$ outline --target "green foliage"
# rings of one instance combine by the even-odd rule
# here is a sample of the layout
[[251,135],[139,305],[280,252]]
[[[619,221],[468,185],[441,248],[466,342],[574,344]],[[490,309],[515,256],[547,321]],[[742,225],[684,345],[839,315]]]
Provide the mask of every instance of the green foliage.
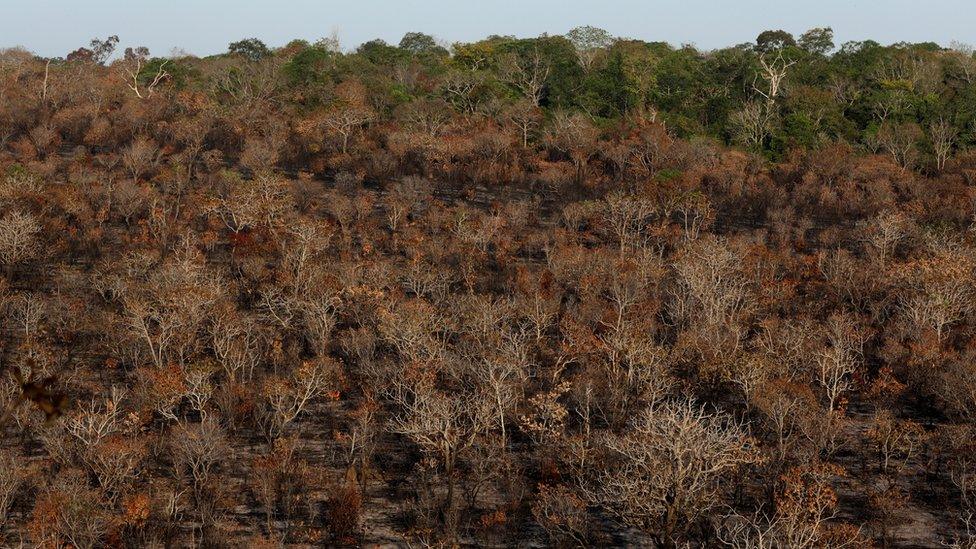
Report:
[[399,48],[414,56],[424,56],[445,57],[450,54],[446,49],[436,43],[435,39],[431,36],[420,32],[409,32],[404,35],[399,44]]
[[607,48],[613,43],[613,36],[607,31],[603,29],[587,25],[574,28],[566,34],[566,38],[571,42],[578,52],[586,53]]
[[[690,46],[674,48],[666,43],[613,38],[607,30],[582,25],[561,36],[526,38],[493,35],[477,42],[452,44],[450,52],[425,33],[409,32],[395,46],[378,39],[364,43],[353,53],[344,54],[328,44],[294,41],[277,52],[286,60],[281,69],[284,82],[298,90],[293,97],[306,108],[318,108],[315,97],[327,97],[330,87],[352,78],[364,84],[372,107],[389,115],[401,104],[418,100],[446,100],[458,113],[498,115],[528,94],[518,81],[518,71],[531,71],[535,66],[541,79],[538,101],[546,117],[557,110],[583,112],[595,126],[604,126],[637,110],[657,116],[676,136],[720,138],[730,143],[737,130],[732,117],[749,104],[761,104],[770,125],[761,151],[776,159],[796,148],[814,148],[836,138],[852,142],[871,137],[882,122],[913,123],[924,129],[939,119],[953,122],[958,146],[976,144],[976,92],[972,83],[976,62],[971,55],[927,43],[884,46],[874,41],[847,42],[835,49],[832,28],[812,28],[796,38],[782,30],[763,31],[753,43],[704,52]],[[249,39],[233,43],[229,51],[251,61],[272,54],[259,40]],[[786,74],[772,100],[759,93],[767,86],[761,61],[780,65]],[[178,88],[191,77],[186,66],[172,61],[167,68]],[[152,60],[143,72],[154,72],[160,61]]]
[[586,76],[584,83],[585,92],[581,95],[579,101],[587,107],[587,111],[604,118],[612,118],[620,116],[628,112],[639,100],[638,90],[631,82],[625,69],[623,54],[619,50],[611,53],[605,65],[596,69]]
[[492,68],[496,67],[497,58],[499,53],[499,47],[513,39],[496,37],[472,43],[457,43],[452,46],[453,54],[452,63],[462,68],[473,70],[479,70]]
[[190,65],[178,59],[150,58],[140,71],[138,77],[141,85],[147,85],[152,82],[161,67],[169,74],[168,81],[168,85],[178,90],[186,87],[199,77],[199,71]]
[[406,51],[390,45],[381,39],[374,39],[363,44],[357,49],[357,53],[362,56],[372,64],[382,66],[393,66],[399,61],[404,59],[409,55]]
[[768,30],[759,34],[756,40],[756,50],[762,52],[768,52],[783,49],[789,47],[796,46],[796,41],[791,33],[781,30]]
[[30,171],[26,167],[19,163],[13,163],[6,168],[5,173],[6,178],[14,178],[14,179],[26,177],[30,175]]
[[682,171],[675,169],[669,169],[671,168],[658,171],[655,175],[655,180],[662,183],[666,183],[680,179],[682,175]]
[[239,55],[251,61],[257,61],[272,54],[270,50],[261,40],[255,38],[248,38],[228,44],[228,53],[234,55]]
[[308,85],[323,82],[327,72],[334,66],[336,54],[321,46],[306,46],[291,58],[281,69],[291,85]]
[[818,55],[825,55],[829,52],[834,49],[833,34],[832,28],[828,27],[824,28],[817,28],[811,29],[804,33],[799,39],[797,45],[802,49],[810,53]]

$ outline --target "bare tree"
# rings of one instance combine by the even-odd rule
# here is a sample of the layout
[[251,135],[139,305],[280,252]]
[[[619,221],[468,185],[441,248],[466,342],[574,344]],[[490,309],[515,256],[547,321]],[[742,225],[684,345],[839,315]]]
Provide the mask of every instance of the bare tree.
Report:
[[98,485],[113,503],[119,501],[130,485],[137,478],[144,461],[148,455],[148,448],[145,439],[120,435],[109,437],[96,445],[84,447],[80,453],[83,462],[95,476],[98,481]]
[[184,383],[186,387],[185,396],[191,409],[197,412],[202,421],[208,417],[207,405],[215,392],[215,387],[212,379],[217,368],[213,361],[209,360],[194,364],[184,369],[183,373]]
[[553,117],[550,125],[546,131],[544,137],[545,142],[548,146],[569,156],[573,162],[578,180],[582,180],[587,163],[595,152],[594,146],[599,132],[585,115],[563,111],[559,111]]
[[585,71],[589,71],[594,61],[600,53],[612,44],[614,38],[605,30],[587,25],[574,28],[567,33],[566,37],[573,45],[576,50],[578,61]]
[[18,264],[33,257],[39,251],[38,238],[41,231],[41,226],[33,215],[15,210],[6,212],[0,220],[0,261],[5,265],[8,281],[12,276],[14,267]]
[[227,458],[228,445],[225,434],[216,419],[209,418],[201,423],[180,425],[171,434],[170,443],[173,459],[173,466],[179,479],[189,475],[190,484],[194,491],[199,494],[207,485],[208,480],[221,466],[221,461]]
[[821,387],[827,400],[827,411],[834,411],[843,394],[855,383],[852,377],[860,365],[863,355],[864,333],[850,317],[839,315],[832,315],[827,324],[827,335],[828,345],[817,354],[813,380]]
[[44,512],[48,518],[38,536],[42,540],[55,546],[70,545],[79,549],[93,549],[104,545],[104,540],[111,526],[111,517],[98,491],[89,487],[83,473],[77,470],[70,470],[56,479],[55,483],[40,495],[35,505],[35,512]]
[[973,286],[971,276],[972,265],[968,257],[958,254],[945,254],[941,257],[919,260],[908,265],[905,280],[907,287],[900,300],[900,308],[903,316],[910,326],[914,338],[921,338],[924,329],[932,330],[940,344],[945,340],[948,328],[963,319],[972,309]]
[[445,501],[445,508],[450,508],[453,504],[455,481],[455,471],[459,454],[474,443],[478,435],[484,433],[491,421],[492,414],[491,407],[463,395],[447,393],[433,388],[431,383],[424,381],[410,385],[401,382],[395,386],[393,393],[394,399],[400,411],[391,419],[390,429],[409,438],[425,452],[438,460],[444,468],[448,489]]
[[501,79],[521,92],[536,108],[540,105],[545,85],[552,68],[550,62],[536,45],[528,51],[523,53],[512,52],[507,54],[501,59],[499,73]]
[[957,128],[941,117],[940,119],[929,126],[929,137],[932,143],[936,159],[936,166],[939,171],[944,169],[953,147],[958,133]]
[[815,466],[800,476],[793,469],[784,477],[803,497],[781,497],[782,504],[773,515],[761,510],[753,514],[730,513],[718,520],[716,535],[723,545],[736,549],[778,549],[783,548],[812,549],[826,545],[839,549],[861,547],[860,530],[855,528],[845,529],[830,523],[836,514],[836,494],[826,485],[829,475],[836,473],[831,467]]
[[508,417],[515,411],[515,407],[523,395],[523,389],[529,377],[531,365],[525,346],[527,331],[505,330],[499,341],[485,344],[498,350],[494,352],[489,351],[482,354],[481,360],[471,365],[474,370],[475,377],[480,385],[486,399],[494,406],[501,435],[500,448],[504,448],[507,441],[507,432],[506,425]]
[[129,284],[122,301],[125,326],[136,345],[147,352],[152,363],[158,368],[162,368],[171,361],[181,365],[186,364],[192,355],[200,350],[203,340],[199,336],[207,320],[207,313],[220,296],[220,286],[214,277],[201,263],[202,259],[189,243],[167,262],[154,268],[144,265],[145,270]]
[[763,415],[763,422],[767,429],[774,437],[776,450],[774,457],[780,461],[785,460],[790,446],[796,434],[800,432],[804,411],[815,405],[815,398],[807,383],[793,383],[783,380],[774,380],[768,382],[757,391],[754,397],[754,407]]
[[449,101],[461,112],[474,113],[478,105],[476,97],[476,90],[484,83],[485,79],[483,75],[477,72],[463,70],[451,71],[446,75],[442,84],[441,88],[447,96]]
[[142,84],[140,79],[149,59],[149,49],[144,47],[126,48],[123,58],[119,62],[128,88],[140,99],[146,98],[153,95],[157,86],[171,75],[164,68],[170,60],[164,59],[159,63],[154,74],[149,74],[148,83]]
[[908,462],[919,450],[925,439],[925,431],[920,425],[910,420],[900,420],[894,417],[890,410],[884,409],[875,413],[871,427],[866,434],[868,438],[874,442],[881,457],[881,466],[882,472],[887,472],[892,461],[897,460],[902,463]]
[[900,212],[883,212],[865,224],[865,241],[876,251],[881,270],[885,270],[887,258],[893,254],[898,243],[907,237],[910,226],[910,220]]
[[254,372],[261,359],[260,352],[262,341],[262,335],[258,324],[253,318],[217,312],[213,317],[209,326],[212,351],[228,379],[236,381],[251,381],[254,376]]
[[968,84],[976,83],[976,56],[974,56],[974,49],[972,45],[960,42],[952,41],[949,46],[950,50],[950,57],[955,63],[955,68],[959,78]]
[[640,195],[628,194],[618,191],[608,194],[603,201],[603,220],[614,236],[618,243],[619,257],[623,259],[628,249],[641,248],[646,244],[650,237],[647,230],[652,220],[656,219],[656,209],[654,204],[648,199]]
[[128,172],[134,184],[137,183],[139,178],[151,170],[159,163],[161,155],[158,146],[147,137],[141,136],[133,141],[122,153],[122,162]]
[[742,271],[742,252],[736,247],[721,239],[710,238],[688,243],[673,263],[675,281],[670,291],[672,298],[669,302],[671,316],[680,326],[689,328],[695,340],[694,345],[707,356],[733,356],[740,347],[744,336],[743,319],[752,307],[752,294],[749,281]]
[[429,184],[424,180],[416,177],[408,176],[399,180],[391,186],[385,198],[387,225],[395,239],[404,221],[419,205],[425,189]]
[[443,314],[425,301],[420,299],[410,299],[391,304],[384,310],[380,312],[379,332],[383,339],[397,351],[406,361],[423,363],[439,359],[446,350],[446,343],[440,329],[445,319]]
[[912,122],[899,123],[889,122],[884,122],[878,130],[876,138],[878,142],[892,157],[896,163],[906,170],[914,166],[917,160],[918,154],[917,144],[922,135],[922,131],[916,123]]
[[758,457],[743,425],[722,414],[709,412],[702,406],[689,400],[652,406],[634,418],[631,429],[624,434],[608,436],[604,442],[611,458],[610,466],[597,476],[586,490],[592,501],[606,506],[625,524],[644,529],[665,546],[673,545],[683,530],[713,507],[720,504],[722,491],[740,466],[754,462]]
[[211,199],[207,210],[217,215],[227,228],[236,234],[262,225],[273,231],[278,229],[288,205],[289,197],[286,192],[286,181],[277,174],[262,172],[252,179],[245,179],[234,177],[225,182],[224,188]]
[[[8,450],[4,449],[0,451],[0,524],[6,523],[8,515],[14,501],[18,497],[20,492],[27,484],[31,475],[30,469],[18,457]],[[0,533],[4,530],[0,526]]]
[[551,487],[544,485],[540,485],[539,493],[532,506],[532,514],[536,521],[546,532],[552,542],[561,546],[569,543],[582,547],[588,546],[589,530],[589,517],[586,511],[586,502],[570,488],[563,485]]
[[[761,53],[758,60],[759,61],[760,69],[752,85],[752,89],[766,100],[767,109],[771,109],[782,92],[784,82],[789,68],[797,63],[795,60],[785,60],[782,49],[778,49],[774,58],[767,58],[766,53]],[[760,78],[764,84],[761,88],[758,84]]]
[[354,133],[357,129],[371,121],[375,116],[372,110],[364,106],[343,104],[334,107],[326,113],[322,120],[323,124],[329,129],[339,134],[341,138],[341,153],[346,154],[349,142]]
[[45,316],[47,307],[44,296],[32,292],[13,296],[8,300],[7,307],[8,318],[12,321],[13,326],[20,334],[25,345],[29,346],[34,343],[40,331],[41,323]]
[[285,428],[303,412],[312,400],[325,394],[327,390],[333,387],[338,374],[339,364],[332,359],[326,358],[318,358],[301,363],[290,377],[285,378],[273,377],[265,380],[261,391],[264,403],[258,419],[264,428],[269,440],[275,440],[282,434]]
[[752,101],[747,103],[740,109],[730,115],[730,122],[735,132],[735,138],[739,143],[755,149],[761,149],[772,130],[775,117],[775,112],[769,108],[768,104]]
[[65,431],[78,442],[83,449],[94,446],[123,429],[124,413],[122,402],[126,395],[127,391],[121,387],[113,386],[109,397],[101,401],[93,398],[85,407],[78,410],[64,421]]
[[530,136],[534,129],[538,127],[542,119],[542,114],[538,106],[528,100],[523,99],[511,106],[506,112],[507,118],[518,129],[523,149],[527,147]]
[[433,138],[441,134],[451,121],[453,111],[449,103],[441,99],[416,100],[406,104],[397,110],[398,118],[404,121],[407,126],[416,131],[421,132]]

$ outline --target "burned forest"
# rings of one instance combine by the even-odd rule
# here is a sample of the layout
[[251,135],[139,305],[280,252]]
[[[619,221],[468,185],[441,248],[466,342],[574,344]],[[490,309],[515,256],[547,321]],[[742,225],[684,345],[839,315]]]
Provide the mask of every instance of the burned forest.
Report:
[[335,38],[270,46],[250,37],[230,44],[227,52],[200,58],[179,52],[160,57],[111,36],[51,59],[21,48],[0,49],[0,546],[45,548],[228,547],[702,547],[761,548],[976,547],[976,55],[965,44],[834,42],[831,29],[762,32],[754,42],[711,51],[618,37],[595,27],[578,27],[562,36],[498,37],[446,45],[421,32],[344,49]]

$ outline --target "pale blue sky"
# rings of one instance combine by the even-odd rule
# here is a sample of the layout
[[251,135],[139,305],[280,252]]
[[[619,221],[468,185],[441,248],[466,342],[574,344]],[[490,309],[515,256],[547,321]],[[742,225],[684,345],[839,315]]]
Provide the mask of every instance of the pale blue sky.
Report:
[[423,31],[445,42],[477,40],[491,34],[511,34],[523,37],[563,33],[577,25],[588,24],[605,28],[616,36],[694,44],[706,50],[753,40],[761,30],[782,28],[796,34],[815,26],[833,26],[838,44],[848,40],[874,39],[886,44],[897,41],[934,41],[946,45],[952,40],[976,44],[976,0],[871,0],[767,1],[759,0],[715,1],[693,0],[450,0],[350,0],[346,1],[280,0],[274,2],[245,0],[0,0],[0,47],[20,45],[44,56],[59,56],[87,43],[91,38],[119,34],[123,46],[146,45],[157,55],[167,54],[175,46],[197,55],[223,52],[230,41],[255,36],[277,47],[294,38],[316,39],[337,30],[345,50],[377,36],[395,44],[406,31]]

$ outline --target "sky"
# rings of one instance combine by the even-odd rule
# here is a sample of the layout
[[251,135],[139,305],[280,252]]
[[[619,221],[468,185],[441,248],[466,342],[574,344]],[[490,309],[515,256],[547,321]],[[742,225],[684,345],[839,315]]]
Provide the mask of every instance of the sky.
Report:
[[873,39],[883,43],[933,41],[947,46],[952,40],[976,45],[976,8],[973,0],[821,0],[817,1],[711,0],[425,0],[273,0],[0,0],[0,47],[22,46],[41,56],[62,56],[96,38],[117,34],[121,39],[120,50],[127,46],[147,46],[154,55],[168,55],[175,47],[200,56],[224,52],[229,42],[255,36],[271,46],[280,46],[297,37],[312,41],[337,31],[343,48],[349,50],[370,39],[381,38],[395,45],[406,31],[426,32],[448,45],[456,41],[472,41],[494,34],[530,37],[544,33],[561,34],[578,25],[592,25],[606,29],[615,36],[693,45],[706,50],[752,41],[765,29],[784,29],[797,35],[812,27],[832,26],[837,45],[849,40]]

